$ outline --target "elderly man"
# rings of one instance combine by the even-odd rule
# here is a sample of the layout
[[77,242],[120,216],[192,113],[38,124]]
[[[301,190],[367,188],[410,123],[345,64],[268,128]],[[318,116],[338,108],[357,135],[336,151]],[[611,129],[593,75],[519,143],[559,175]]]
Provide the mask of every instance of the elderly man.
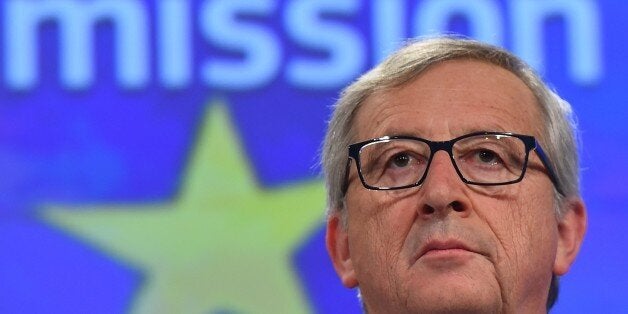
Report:
[[407,45],[345,89],[335,106],[324,143],[323,162],[328,192],[327,248],[338,276],[346,287],[358,287],[365,311],[372,313],[474,312],[479,313],[545,313],[554,304],[558,290],[558,276],[565,274],[577,255],[586,227],[585,207],[579,193],[578,161],[574,127],[569,104],[551,91],[528,66],[511,54],[498,48],[466,39],[446,37],[422,40]]

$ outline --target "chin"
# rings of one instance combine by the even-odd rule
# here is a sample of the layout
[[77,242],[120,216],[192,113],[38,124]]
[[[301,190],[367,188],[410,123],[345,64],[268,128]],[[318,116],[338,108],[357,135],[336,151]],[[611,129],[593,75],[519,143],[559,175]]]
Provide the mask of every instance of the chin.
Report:
[[[410,313],[501,313],[503,304],[502,296],[498,285],[488,281],[468,276],[455,274],[444,278],[432,278],[432,280],[424,280],[416,284],[405,287],[406,291],[406,296],[405,300],[400,300],[402,304],[406,304],[407,308],[405,312]],[[424,282],[431,282],[428,286]]]
[[423,296],[415,296],[417,298],[408,300],[408,313],[502,313],[502,308],[500,298],[494,298],[480,292],[460,291],[446,291],[444,287],[442,290]]
[[501,295],[498,288],[487,282],[470,282],[466,280],[443,282],[435,279],[432,285],[426,285],[424,280],[421,285],[415,285],[411,282],[403,287],[397,287],[387,291],[379,291],[371,294],[366,291],[361,291],[366,313],[503,313],[504,309]]

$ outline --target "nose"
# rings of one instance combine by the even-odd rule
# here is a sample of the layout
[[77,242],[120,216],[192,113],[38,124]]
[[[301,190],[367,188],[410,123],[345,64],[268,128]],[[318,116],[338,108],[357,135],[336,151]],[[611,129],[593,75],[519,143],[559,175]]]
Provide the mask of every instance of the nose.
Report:
[[422,184],[419,195],[420,199],[419,209],[419,215],[425,218],[437,216],[445,216],[451,213],[456,213],[464,218],[470,214],[470,202],[465,192],[466,186],[456,171],[448,154],[444,151],[439,151],[434,154],[427,176]]

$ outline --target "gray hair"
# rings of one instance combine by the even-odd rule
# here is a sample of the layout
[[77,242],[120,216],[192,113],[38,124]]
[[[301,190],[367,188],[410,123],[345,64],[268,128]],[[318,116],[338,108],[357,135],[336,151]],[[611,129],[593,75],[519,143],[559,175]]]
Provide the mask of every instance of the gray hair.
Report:
[[[469,59],[481,61],[496,65],[513,73],[527,85],[534,95],[540,108],[543,121],[540,141],[555,173],[557,182],[554,188],[556,217],[562,217],[561,204],[564,198],[573,196],[580,197],[579,178],[579,166],[577,146],[577,128],[570,104],[561,98],[546,85],[530,66],[512,54],[500,48],[476,41],[450,36],[412,41],[362,76],[342,91],[340,98],[333,107],[333,112],[323,144],[322,162],[327,192],[327,215],[340,213],[342,225],[346,226],[345,193],[343,189],[348,171],[348,146],[354,138],[353,130],[354,118],[362,103],[374,93],[385,91],[408,83],[432,65],[448,60],[459,59]],[[556,300],[558,293],[558,277],[553,274],[548,297],[547,308],[551,308]]]
[[[555,195],[557,200],[556,213],[559,217],[563,214],[558,206],[564,197],[580,196],[576,125],[570,104],[561,98],[544,83],[531,67],[512,54],[500,48],[469,39],[447,36],[412,41],[362,76],[342,91],[340,98],[335,104],[323,145],[322,162],[327,191],[327,214],[342,212],[345,197],[343,189],[348,169],[348,146],[353,139],[353,120],[362,103],[374,93],[389,90],[409,82],[433,65],[447,60],[460,59],[472,59],[490,63],[510,71],[522,80],[534,94],[539,105],[543,119],[543,126],[540,141],[556,175]],[[557,190],[563,191],[562,196]]]

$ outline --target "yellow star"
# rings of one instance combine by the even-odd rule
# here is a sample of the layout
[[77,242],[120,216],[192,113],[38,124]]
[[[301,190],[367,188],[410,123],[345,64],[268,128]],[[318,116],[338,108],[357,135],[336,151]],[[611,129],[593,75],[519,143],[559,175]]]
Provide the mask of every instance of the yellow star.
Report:
[[310,182],[278,189],[263,190],[256,186],[229,121],[225,105],[209,104],[205,122],[177,199],[166,204],[71,206],[47,206],[43,212],[44,219],[82,238],[118,259],[142,270],[147,279],[136,296],[131,309],[132,313],[207,313],[216,312],[259,313],[293,313],[308,312],[307,303],[290,262],[291,254],[312,228],[322,221],[324,205],[324,191],[320,181]]

